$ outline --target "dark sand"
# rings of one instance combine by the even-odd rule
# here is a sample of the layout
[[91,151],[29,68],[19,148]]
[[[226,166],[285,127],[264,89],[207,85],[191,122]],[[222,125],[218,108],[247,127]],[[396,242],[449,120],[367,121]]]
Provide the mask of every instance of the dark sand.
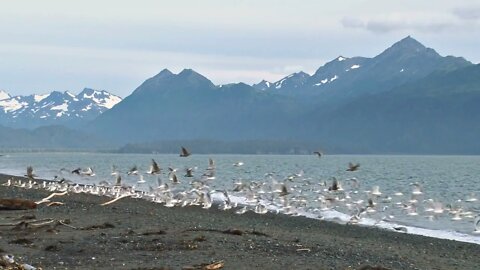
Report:
[[[139,199],[124,198],[108,206],[99,206],[110,198],[81,194],[70,194],[53,200],[64,202],[63,206],[49,207],[42,205],[33,210],[0,211],[0,224],[16,223],[33,215],[38,220],[48,218],[70,221],[69,225],[78,229],[53,224],[38,228],[5,226],[0,226],[0,247],[3,253],[13,254],[20,261],[45,269],[185,269],[202,269],[200,265],[223,260],[225,269],[358,269],[365,265],[380,266],[391,269],[480,269],[480,245],[438,239],[351,225],[342,225],[299,217],[271,214],[261,215],[250,212],[239,216],[232,211],[222,211],[215,209],[204,210],[199,207],[169,208]],[[38,200],[51,194],[43,190],[29,190],[0,186],[0,198],[20,198]],[[0,183],[6,182],[7,176],[0,176]]]

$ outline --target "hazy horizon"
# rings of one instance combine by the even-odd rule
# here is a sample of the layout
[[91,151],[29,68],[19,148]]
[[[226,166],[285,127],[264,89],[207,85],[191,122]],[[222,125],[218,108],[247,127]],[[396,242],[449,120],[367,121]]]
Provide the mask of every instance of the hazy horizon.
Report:
[[0,48],[2,78],[0,88],[15,96],[49,92],[54,90],[78,93],[85,87],[107,90],[124,98],[146,79],[167,68],[176,73],[185,68],[191,68],[206,76],[216,84],[240,82],[257,83],[263,79],[275,81],[293,72],[304,71],[311,74],[320,66],[340,55],[348,57],[359,56],[373,57],[395,42],[409,35],[443,55],[461,56],[474,63],[480,63],[480,53],[477,49],[480,33],[480,5],[469,1],[435,1],[435,4],[413,1],[343,1],[339,3],[322,3],[318,1],[224,1],[179,1],[174,3],[120,1],[84,1],[76,3],[52,0],[48,1],[25,1],[4,3],[0,12],[0,33],[4,38]]

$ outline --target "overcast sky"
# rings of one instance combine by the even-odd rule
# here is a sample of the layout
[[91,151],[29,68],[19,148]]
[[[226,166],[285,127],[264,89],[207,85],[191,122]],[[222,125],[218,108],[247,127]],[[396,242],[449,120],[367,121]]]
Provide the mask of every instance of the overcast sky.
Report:
[[85,87],[104,89],[125,97],[146,79],[167,68],[177,73],[184,68],[192,68],[218,84],[243,81],[251,84],[264,79],[275,81],[290,73],[302,70],[311,74],[320,66],[338,56],[375,56],[398,40],[410,35],[428,47],[434,48],[442,55],[462,56],[475,63],[480,63],[480,5],[478,1],[460,0],[402,1],[368,0],[320,1],[314,0],[191,0],[157,1],[88,0],[76,1],[55,0],[1,1],[0,12],[0,88],[14,95],[49,92],[53,90],[79,92]]

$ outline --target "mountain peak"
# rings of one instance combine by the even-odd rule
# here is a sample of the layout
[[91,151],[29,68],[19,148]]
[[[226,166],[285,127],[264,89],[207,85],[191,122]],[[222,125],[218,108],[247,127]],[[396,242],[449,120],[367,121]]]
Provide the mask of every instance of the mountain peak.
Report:
[[426,49],[426,47],[421,43],[416,40],[410,36],[408,36],[395,43],[389,48],[392,49],[396,49],[409,50],[420,51]]
[[303,71],[300,71],[291,75],[295,76],[304,77],[308,77],[311,76],[307,73]]
[[206,83],[213,86],[212,82],[204,76],[198,73],[192,69],[184,69],[177,75],[177,79],[187,81],[190,83]]
[[374,58],[378,60],[381,59],[399,59],[397,60],[403,59],[402,61],[406,61],[405,59],[412,59],[417,57],[433,59],[438,59],[442,57],[433,49],[428,48],[410,36],[408,36],[395,43],[390,47]]
[[256,89],[261,90],[265,90],[269,88],[272,84],[271,82],[264,80],[262,80],[262,81],[256,84],[255,84],[251,86],[255,88]]
[[160,79],[169,77],[173,75],[174,75],[171,71],[166,68],[165,68],[152,78]]
[[186,68],[182,70],[178,75],[179,76],[199,76],[203,77],[203,76],[192,69]]

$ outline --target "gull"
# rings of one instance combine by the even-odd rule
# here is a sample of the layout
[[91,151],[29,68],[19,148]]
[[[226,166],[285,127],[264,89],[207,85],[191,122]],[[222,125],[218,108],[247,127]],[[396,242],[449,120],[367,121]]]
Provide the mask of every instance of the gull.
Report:
[[244,183],[240,181],[238,181],[234,183],[235,186],[233,190],[235,192],[239,192],[243,190],[248,188],[247,184]]
[[243,214],[247,212],[248,210],[246,205],[245,207],[243,207],[235,211],[235,214]]
[[138,179],[137,183],[142,184],[142,183],[146,183],[145,179],[144,181],[144,176],[143,175],[139,175],[139,181]]
[[333,178],[332,187],[331,185],[328,189],[328,191],[335,191],[339,190],[339,185],[338,181],[334,176]]
[[233,166],[238,167],[245,165],[244,164],[244,163],[240,161],[235,163],[234,162]]
[[175,173],[176,172],[171,172],[169,175],[169,180],[176,184],[180,182],[179,181]]
[[423,194],[423,193],[421,189],[421,185],[418,183],[412,183],[411,185],[413,186],[412,193],[414,195],[418,195]]
[[136,165],[134,165],[127,173],[127,175],[137,175],[138,173],[138,169]]
[[90,167],[89,166],[86,170],[82,170],[80,173],[81,175],[90,176],[95,176],[95,174],[92,168]]
[[111,175],[118,175],[119,173],[116,166],[114,165],[112,165],[112,170]]
[[474,233],[476,234],[480,233],[480,215],[476,216],[476,217],[474,221]]
[[375,207],[376,203],[375,204],[371,198],[369,199],[368,200],[368,204],[366,208],[366,212],[371,213],[377,212],[376,211]]
[[265,205],[261,204],[257,204],[255,208],[254,212],[258,214],[265,214],[269,211],[268,210]]
[[[157,189],[161,190],[162,191],[169,191],[169,187],[167,183],[162,184],[162,181],[160,177],[158,177],[157,180]],[[176,180],[176,175],[175,178]],[[178,181],[177,182],[178,184]]]
[[477,199],[474,193],[471,193],[465,200],[465,202],[476,202],[477,200]]
[[186,172],[185,177],[193,177],[193,168],[186,168]]
[[212,198],[211,197],[210,193],[207,192],[203,192],[201,196],[201,200],[203,204],[203,207],[201,208],[207,209],[211,207],[213,202]]
[[456,221],[458,221],[462,219],[463,218],[459,215],[461,214],[460,212],[456,212],[452,218],[451,219],[451,220]]
[[202,176],[206,178],[208,180],[212,180],[216,178],[215,175],[215,170],[207,170]]
[[354,164],[350,162],[348,166],[350,167],[345,171],[355,171],[359,169],[360,165],[359,163],[355,164]]
[[186,148],[182,146],[181,149],[180,157],[187,157],[191,155],[191,154]]
[[314,151],[313,154],[315,154],[319,157],[317,158],[321,158],[323,154],[321,151]]
[[115,186],[121,186],[121,183],[122,179],[119,173],[116,178],[116,181]]
[[279,195],[280,196],[285,196],[289,194],[287,186],[285,184],[281,184]]
[[372,189],[371,194],[376,196],[380,196],[382,193],[381,194],[379,186],[373,186]]
[[146,173],[151,174],[157,174],[161,173],[161,170],[159,166],[155,160],[153,159],[152,158],[152,163],[150,167],[150,170]]
[[213,159],[209,158],[209,165],[207,169],[208,170],[214,170],[215,168],[215,163]]
[[32,166],[28,166],[27,168],[27,172],[25,176],[29,178],[30,179],[34,179],[35,175],[36,176],[33,172],[33,168]]
[[357,178],[353,177],[348,179],[345,181],[350,181],[352,187],[355,188],[359,188],[359,182]]
[[417,216],[418,214],[417,210],[415,206],[411,205],[410,207],[406,209],[407,211],[407,215],[412,216]]

